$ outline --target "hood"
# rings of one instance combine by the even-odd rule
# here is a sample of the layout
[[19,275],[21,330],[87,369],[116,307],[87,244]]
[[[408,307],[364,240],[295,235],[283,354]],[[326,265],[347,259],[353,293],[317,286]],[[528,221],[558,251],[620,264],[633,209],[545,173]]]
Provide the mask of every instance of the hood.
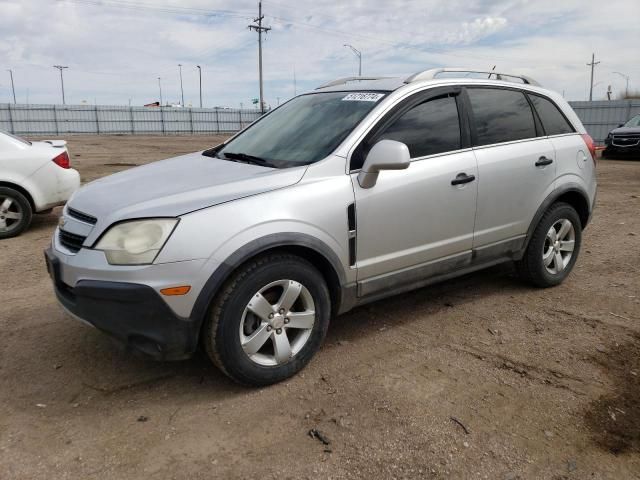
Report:
[[285,187],[297,183],[306,171],[306,166],[284,169],[276,169],[208,157],[199,152],[155,162],[108,176],[90,183],[77,191],[69,202],[69,206],[79,211],[97,217],[99,224],[105,226],[122,219],[162,216],[171,217],[244,197]]
[[617,134],[640,134],[640,127],[619,127],[615,129],[614,129],[610,132],[612,135]]

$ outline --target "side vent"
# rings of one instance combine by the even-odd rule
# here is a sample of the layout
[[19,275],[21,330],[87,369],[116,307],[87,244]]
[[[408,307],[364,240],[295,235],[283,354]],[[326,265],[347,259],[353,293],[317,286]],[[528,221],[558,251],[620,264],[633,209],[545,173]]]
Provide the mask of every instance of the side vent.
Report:
[[349,265],[353,267],[356,263],[356,223],[355,204],[351,203],[348,207],[347,211],[348,223],[348,231],[349,253]]

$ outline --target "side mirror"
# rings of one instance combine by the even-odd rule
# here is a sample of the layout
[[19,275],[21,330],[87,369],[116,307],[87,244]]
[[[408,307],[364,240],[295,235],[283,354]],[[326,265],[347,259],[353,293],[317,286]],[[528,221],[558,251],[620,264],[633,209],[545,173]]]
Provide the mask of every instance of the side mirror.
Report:
[[618,128],[623,127],[625,124],[624,123],[620,123],[618,126]]
[[392,140],[385,139],[378,142],[372,147],[367,156],[363,166],[357,178],[360,186],[365,189],[372,188],[376,183],[380,171],[385,170],[400,170],[408,168],[410,164],[410,155],[408,147],[403,143]]

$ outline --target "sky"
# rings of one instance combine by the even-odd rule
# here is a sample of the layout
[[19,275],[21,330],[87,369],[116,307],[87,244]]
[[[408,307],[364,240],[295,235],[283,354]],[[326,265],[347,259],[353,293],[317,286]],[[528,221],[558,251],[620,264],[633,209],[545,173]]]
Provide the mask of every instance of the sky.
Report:
[[[264,37],[263,52],[265,102],[273,106],[332,79],[358,74],[358,59],[345,43],[361,50],[363,75],[407,76],[418,71],[441,66],[488,69],[529,75],[546,87],[564,94],[568,100],[586,100],[589,92],[591,53],[596,55],[594,99],[605,99],[610,84],[614,97],[625,90],[625,79],[613,71],[630,77],[629,89],[640,90],[640,0],[350,0],[263,0],[264,25],[272,28]],[[197,65],[202,67],[203,105],[253,108],[252,99],[258,97],[258,53],[257,34],[246,27],[257,17],[257,0],[0,0],[0,103],[13,101],[8,69],[12,69],[18,103],[61,103],[60,74],[52,65],[64,65],[65,92],[67,104],[141,105],[159,100],[159,76],[164,101],[176,103],[181,100],[179,65],[181,63],[185,105],[199,106],[199,81]]]

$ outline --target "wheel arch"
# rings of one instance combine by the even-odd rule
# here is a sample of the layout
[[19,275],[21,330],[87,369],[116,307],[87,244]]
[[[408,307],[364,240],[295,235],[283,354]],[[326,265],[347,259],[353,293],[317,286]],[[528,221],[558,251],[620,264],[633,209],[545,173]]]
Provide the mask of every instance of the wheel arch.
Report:
[[576,211],[580,219],[583,230],[588,224],[591,212],[588,196],[582,187],[577,184],[570,183],[560,187],[547,196],[536,212],[527,231],[526,240],[524,245],[518,257],[521,258],[527,248],[535,229],[545,212],[554,204],[560,202],[569,203]]
[[13,189],[21,193],[26,198],[29,203],[31,208],[34,213],[36,212],[36,208],[35,203],[33,197],[30,192],[23,187],[17,184],[11,182],[0,180],[0,187],[5,187]]
[[259,256],[274,252],[285,252],[294,254],[308,261],[317,268],[324,277],[331,296],[332,314],[337,314],[344,299],[344,286],[346,282],[346,278],[342,263],[337,256],[329,247],[319,240],[308,235],[296,233],[271,234],[255,240],[241,247],[228,257],[209,277],[197,298],[191,313],[191,318],[197,321],[201,328],[210,305],[220,288],[235,271],[247,262]]

